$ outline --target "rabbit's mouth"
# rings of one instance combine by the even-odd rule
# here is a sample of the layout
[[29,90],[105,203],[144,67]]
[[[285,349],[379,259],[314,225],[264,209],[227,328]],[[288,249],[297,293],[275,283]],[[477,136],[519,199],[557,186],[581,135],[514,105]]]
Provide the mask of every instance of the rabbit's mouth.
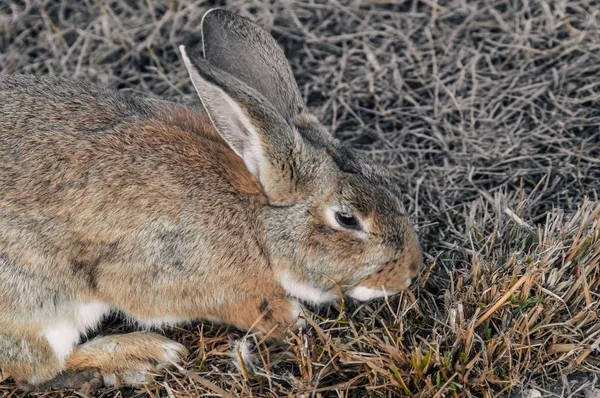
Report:
[[[340,298],[338,293],[334,291],[329,291],[304,283],[293,280],[289,275],[286,275],[279,280],[289,296],[299,300],[307,304],[320,305],[330,303]],[[396,295],[402,290],[407,289],[411,284],[413,278],[407,277],[400,289],[378,289],[361,285],[351,288],[343,294],[358,301],[368,301],[380,298],[390,297]]]
[[[357,286],[345,292],[348,296],[359,301],[368,301],[379,298],[391,297],[399,293],[399,290],[389,290],[375,289],[371,287],[361,286]],[[403,290],[409,287],[412,281],[413,280],[407,276]]]

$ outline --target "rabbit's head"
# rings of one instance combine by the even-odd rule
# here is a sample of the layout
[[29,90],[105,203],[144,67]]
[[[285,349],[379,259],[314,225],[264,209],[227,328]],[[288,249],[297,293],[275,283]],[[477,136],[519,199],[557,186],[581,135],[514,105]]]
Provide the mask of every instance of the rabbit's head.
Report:
[[214,125],[228,144],[243,160],[249,172],[253,174],[263,187],[269,204],[260,210],[256,227],[265,233],[260,238],[276,277],[291,296],[317,304],[333,300],[342,292],[357,299],[366,300],[396,293],[406,288],[419,271],[422,259],[415,233],[407,218],[403,215],[399,192],[386,171],[368,159],[355,153],[332,136],[307,110],[284,54],[270,34],[254,23],[233,13],[217,9],[205,13],[202,23],[202,53],[180,49],[192,81]]

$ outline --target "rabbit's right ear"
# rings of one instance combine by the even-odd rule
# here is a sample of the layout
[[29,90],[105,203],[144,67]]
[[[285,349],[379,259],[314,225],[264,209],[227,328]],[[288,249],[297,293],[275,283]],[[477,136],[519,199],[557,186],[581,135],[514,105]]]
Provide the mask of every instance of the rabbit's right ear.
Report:
[[214,126],[235,153],[241,157],[249,171],[257,177],[272,205],[290,205],[296,201],[298,172],[301,162],[302,143],[299,135],[269,101],[254,89],[236,78],[214,66],[201,56],[192,52],[188,53],[184,46],[180,46],[180,51],[191,80]]

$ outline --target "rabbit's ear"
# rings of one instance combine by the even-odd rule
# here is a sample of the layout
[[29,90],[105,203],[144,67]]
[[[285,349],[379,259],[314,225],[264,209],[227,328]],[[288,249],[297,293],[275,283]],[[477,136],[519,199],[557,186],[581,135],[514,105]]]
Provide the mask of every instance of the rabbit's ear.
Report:
[[304,111],[305,106],[288,62],[282,50],[272,36],[261,27],[247,19],[233,13],[219,9],[211,9],[204,15],[201,24],[203,55],[211,64],[235,77],[257,91],[272,104],[285,119],[289,122]]
[[215,67],[206,60],[197,54],[187,52],[184,46],[180,46],[180,51],[191,80],[214,126],[236,154],[242,158],[249,171],[259,179],[271,204],[278,205],[292,204],[295,199],[295,189],[298,172],[296,168],[299,162],[301,147],[301,140],[298,134],[266,99],[254,89],[225,72]]

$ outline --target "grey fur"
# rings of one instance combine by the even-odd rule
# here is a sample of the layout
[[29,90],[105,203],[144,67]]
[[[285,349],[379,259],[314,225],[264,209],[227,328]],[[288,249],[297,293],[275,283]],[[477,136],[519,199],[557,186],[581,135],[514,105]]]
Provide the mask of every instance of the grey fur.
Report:
[[204,15],[201,26],[203,55],[211,64],[243,82],[257,91],[272,104],[287,121],[291,121],[305,110],[305,106],[296,84],[289,64],[282,50],[270,34],[260,27],[247,19],[225,10],[219,9],[214,9],[209,11]]
[[[200,57],[193,57],[189,66],[192,78],[211,115],[217,117],[215,130],[204,112],[185,106],[118,93],[90,84],[49,77],[0,76],[0,349],[0,367],[20,383],[48,383],[64,370],[76,376],[85,368],[98,367],[104,376],[182,357],[186,349],[157,335],[131,334],[105,337],[120,346],[120,355],[104,348],[104,343],[77,345],[61,359],[62,345],[44,335],[46,328],[66,327],[83,334],[101,320],[104,306],[86,327],[78,324],[79,306],[102,304],[149,325],[164,318],[184,321],[207,318],[281,336],[294,320],[294,288],[285,288],[286,280],[328,292],[358,287],[395,292],[403,290],[420,269],[421,253],[413,230],[403,213],[397,190],[390,184],[386,171],[354,153],[330,136],[315,118],[296,106],[298,89],[277,45],[243,19],[229,15],[224,26],[240,26],[255,33],[246,36],[228,35],[221,38],[223,46],[229,39],[249,50],[262,48],[263,66],[230,73]],[[239,107],[257,129],[266,160],[258,172],[249,169],[237,154],[245,155],[235,138],[245,133],[214,110],[224,106]],[[364,230],[344,229],[330,213],[339,207],[361,219]],[[271,67],[284,97],[268,85],[251,86],[264,78],[261,67]],[[212,95],[225,93],[227,100],[218,104]]]

